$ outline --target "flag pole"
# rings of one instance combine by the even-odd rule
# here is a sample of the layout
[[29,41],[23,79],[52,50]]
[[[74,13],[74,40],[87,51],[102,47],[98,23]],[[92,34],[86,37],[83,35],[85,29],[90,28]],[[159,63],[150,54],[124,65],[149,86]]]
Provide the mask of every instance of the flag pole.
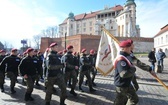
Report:
[[[119,44],[120,42],[107,30],[102,26],[101,27],[103,30],[104,31],[108,34],[106,35],[108,35]],[[151,74],[162,86],[168,90],[168,86],[165,85],[157,76],[156,74],[156,76],[152,74]],[[137,58],[136,57],[136,59],[137,59]]]

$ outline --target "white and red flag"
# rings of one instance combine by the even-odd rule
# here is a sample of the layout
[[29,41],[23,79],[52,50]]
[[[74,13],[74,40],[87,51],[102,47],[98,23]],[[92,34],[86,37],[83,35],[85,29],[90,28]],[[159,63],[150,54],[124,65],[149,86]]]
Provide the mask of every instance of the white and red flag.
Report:
[[113,35],[112,35],[107,31],[104,29],[103,29],[100,41],[99,46],[97,53],[96,65],[96,69],[105,76],[106,75],[112,71],[113,69],[113,64],[114,60],[119,52],[120,48],[119,47],[118,40],[115,39]]

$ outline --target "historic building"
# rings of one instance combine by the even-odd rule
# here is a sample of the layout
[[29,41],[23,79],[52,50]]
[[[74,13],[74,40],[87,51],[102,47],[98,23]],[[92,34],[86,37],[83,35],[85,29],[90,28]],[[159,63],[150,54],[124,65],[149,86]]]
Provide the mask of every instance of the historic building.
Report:
[[83,13],[78,15],[74,15],[74,13],[69,13],[69,15],[59,26],[59,35],[60,37],[69,36],[80,34],[95,35],[101,35],[101,25],[105,27],[109,32],[115,36],[120,37],[140,37],[140,30],[139,25],[136,25],[136,5],[134,1],[135,0],[127,0],[124,6],[118,5],[113,6],[115,7],[110,7],[110,8],[106,6],[103,10],[94,11],[89,13]]
[[159,48],[163,49],[163,52],[167,53],[165,54],[168,55],[168,24],[163,27],[161,29],[154,37],[154,49],[155,47],[157,51]]

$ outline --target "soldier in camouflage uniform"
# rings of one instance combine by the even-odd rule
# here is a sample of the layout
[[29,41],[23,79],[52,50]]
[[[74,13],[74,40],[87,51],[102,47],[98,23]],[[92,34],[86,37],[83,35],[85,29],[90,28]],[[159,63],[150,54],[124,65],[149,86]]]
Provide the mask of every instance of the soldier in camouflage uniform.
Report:
[[11,93],[13,94],[17,92],[14,90],[14,86],[15,86],[18,74],[18,66],[20,62],[20,58],[18,56],[17,58],[18,51],[17,53],[17,49],[12,49],[11,52],[11,54],[3,59],[3,60],[0,65],[0,69],[2,66],[3,71],[6,67],[7,77],[10,78],[11,82],[10,89],[11,87]]
[[70,79],[72,79],[72,84],[70,93],[74,95],[74,96],[78,96],[77,95],[74,90],[76,86],[77,80],[77,75],[76,70],[78,70],[78,66],[76,65],[75,60],[72,54],[73,50],[73,46],[71,45],[70,44],[67,48],[68,50],[66,54],[65,55],[65,63],[64,61],[65,65],[65,81],[66,85],[68,81]]
[[[138,96],[136,93],[136,90],[133,88],[132,83],[131,84],[133,78],[135,74],[136,69],[134,65],[132,64],[130,59],[128,58],[130,58],[131,48],[131,43],[127,41],[123,41],[118,45],[122,48],[121,49],[119,56],[117,56],[115,61],[114,62],[115,73],[114,76],[114,85],[115,83],[117,95],[115,101],[114,100],[114,105],[136,105],[138,102],[139,101]],[[127,103],[125,102],[126,96],[128,99]]]
[[57,43],[53,43],[50,45],[51,49],[50,53],[48,55],[46,63],[47,61],[48,75],[47,81],[48,79],[46,94],[45,98],[46,104],[46,105],[50,105],[51,97],[52,97],[54,84],[57,84],[58,86],[61,90],[60,101],[60,105],[67,105],[64,102],[67,96],[66,91],[66,87],[64,79],[64,77],[61,70],[64,66],[61,62],[61,61],[57,53]]
[[[96,58],[94,54],[94,50],[92,50],[94,49],[90,50],[90,54],[88,56],[90,62],[92,67],[89,69],[91,75],[92,85],[95,86],[96,86],[95,82],[94,82],[96,74],[97,74],[97,70],[95,68]],[[86,85],[87,83],[87,79],[85,83]]]
[[[4,92],[4,85],[3,87],[5,76],[5,69],[2,68],[5,68],[1,66],[0,69],[0,84],[1,92]],[[5,55],[6,51],[4,50],[0,50],[0,64],[1,62],[5,57]]]
[[21,74],[24,78],[26,82],[27,88],[24,99],[26,101],[34,101],[34,97],[33,99],[31,95],[32,94],[34,86],[34,83],[37,75],[40,71],[40,67],[39,66],[38,61],[37,59],[33,57],[34,53],[34,49],[32,48],[28,48],[26,51],[28,55],[22,59],[19,65],[19,69]]
[[86,55],[87,53],[86,49],[82,49],[81,53],[82,51],[80,58],[80,65],[82,66],[80,66],[79,81],[79,90],[83,92],[84,92],[84,91],[81,86],[83,82],[84,76],[84,74],[87,78],[90,92],[93,92],[97,90],[93,89],[92,84],[92,83],[89,70],[92,66],[91,65],[89,60]]

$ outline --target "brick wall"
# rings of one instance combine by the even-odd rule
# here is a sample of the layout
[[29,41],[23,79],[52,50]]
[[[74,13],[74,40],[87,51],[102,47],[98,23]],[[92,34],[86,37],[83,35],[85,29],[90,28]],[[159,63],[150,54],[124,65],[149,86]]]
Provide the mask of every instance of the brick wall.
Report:
[[[87,35],[81,34],[83,35],[79,35],[67,36],[66,41],[66,46],[71,45],[75,46],[74,47],[74,51],[76,52],[80,52],[83,48],[86,48],[88,52],[92,49],[96,50],[97,52],[98,48],[100,39],[100,36],[96,35]],[[135,50],[138,52],[147,52],[151,50],[153,48],[154,42],[153,38],[147,38],[139,37],[141,38],[133,37],[115,37],[120,41],[128,39],[132,39],[134,42],[135,46]],[[40,51],[42,52],[46,51],[45,50],[51,43],[56,42],[58,43],[58,51],[63,50],[65,47],[65,39],[64,37],[58,38],[52,38],[46,37],[42,37],[41,40]],[[146,46],[147,44],[147,48]]]

